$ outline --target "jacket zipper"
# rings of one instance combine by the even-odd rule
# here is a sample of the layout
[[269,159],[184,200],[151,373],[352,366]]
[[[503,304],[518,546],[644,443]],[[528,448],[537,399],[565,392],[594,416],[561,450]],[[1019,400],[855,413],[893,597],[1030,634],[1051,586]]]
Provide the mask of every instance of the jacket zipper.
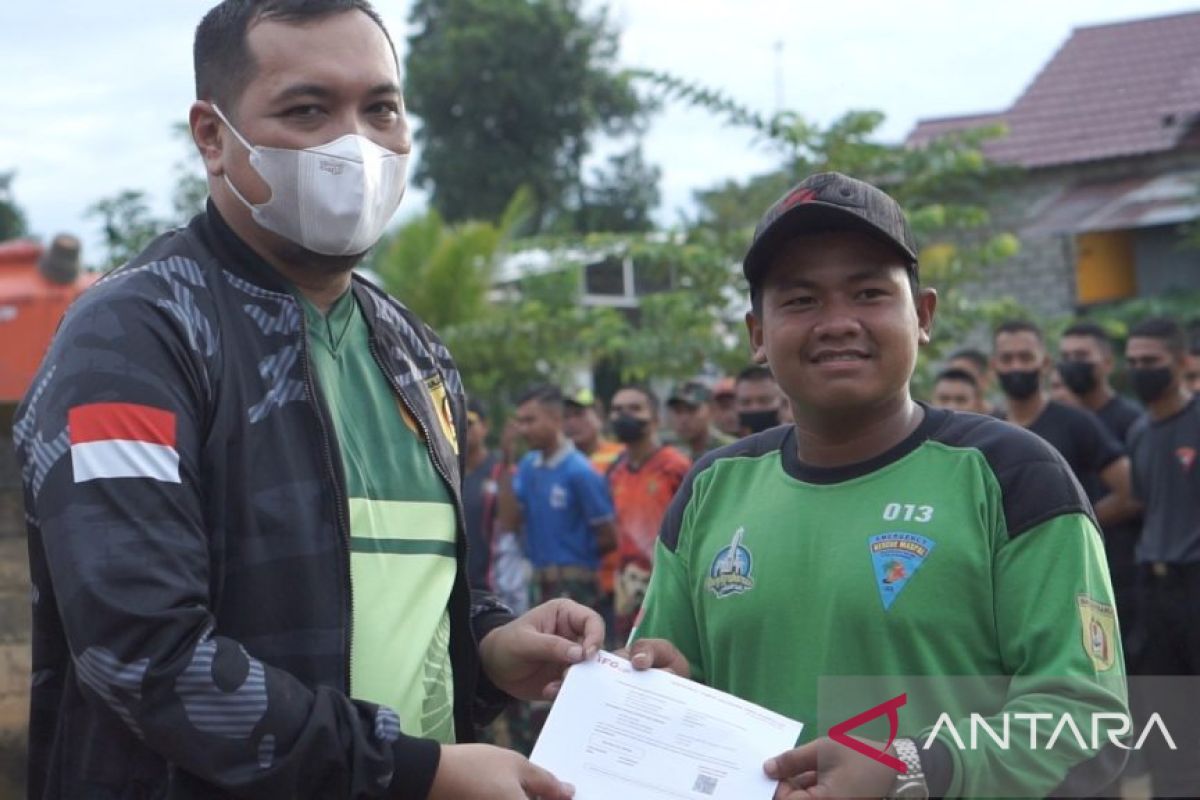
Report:
[[[387,368],[378,350],[373,332],[368,341],[368,346],[373,358],[393,391],[422,431],[431,460],[450,493],[456,517],[456,544],[460,542],[463,549],[461,563],[456,558],[456,570],[465,570],[469,559],[469,545],[465,532],[465,517],[461,504],[460,493],[454,485],[438,453],[432,433],[423,416],[416,411]],[[477,688],[475,678],[468,675],[460,675],[464,682],[463,687],[468,690],[466,697],[457,697],[459,686],[455,685],[456,697],[453,705],[459,708],[469,708]],[[469,730],[470,718],[459,720],[456,712],[451,710],[458,740],[472,741],[474,737]],[[467,593],[467,637],[473,641],[472,626],[470,620],[470,588],[464,573],[456,576],[456,582],[462,580]],[[452,635],[448,644],[450,659],[454,661],[453,617],[451,621]],[[453,588],[446,608],[452,611],[454,592]],[[468,725],[467,731],[459,728],[464,722]],[[481,669],[481,665],[477,662],[474,668]],[[452,677],[452,683],[457,684],[457,679]],[[433,414],[439,413],[435,407]]]
[[326,462],[332,477],[339,529],[343,569],[343,594],[348,601],[344,615],[344,691],[348,697],[351,692],[351,680],[353,660],[353,621],[354,595],[351,569],[350,528],[348,517],[348,502],[344,495],[344,482],[335,461],[326,420],[326,412],[317,392],[309,363],[307,342],[308,330],[307,321],[301,309],[301,354],[306,393],[316,409]]

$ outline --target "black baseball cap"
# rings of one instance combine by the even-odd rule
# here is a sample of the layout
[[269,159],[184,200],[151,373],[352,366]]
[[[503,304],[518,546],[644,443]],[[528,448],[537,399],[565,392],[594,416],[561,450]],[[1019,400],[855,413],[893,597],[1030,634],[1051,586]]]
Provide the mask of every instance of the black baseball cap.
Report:
[[701,381],[691,380],[678,385],[673,390],[667,400],[668,407],[682,404],[696,409],[703,404],[710,401],[712,397],[712,391]]
[[468,418],[472,415],[481,420],[487,421],[488,415],[485,406],[475,397],[468,399],[467,406]]
[[743,273],[751,286],[755,286],[780,250],[791,240],[801,234],[837,230],[858,230],[874,236],[896,247],[907,259],[911,269],[916,270],[917,246],[906,217],[896,201],[877,187],[837,172],[827,172],[811,175],[791,189],[764,214],[756,228],[752,243],[743,261]]

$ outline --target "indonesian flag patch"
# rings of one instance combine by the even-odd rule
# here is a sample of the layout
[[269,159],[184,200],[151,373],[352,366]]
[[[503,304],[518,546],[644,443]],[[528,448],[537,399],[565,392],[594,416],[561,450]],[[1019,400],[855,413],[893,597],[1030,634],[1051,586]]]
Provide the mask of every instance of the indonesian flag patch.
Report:
[[179,471],[179,456],[176,447],[176,414],[149,406],[126,403],[96,403],[71,408],[68,414],[74,482],[79,483],[98,479],[121,478],[145,478],[170,483],[181,483]]

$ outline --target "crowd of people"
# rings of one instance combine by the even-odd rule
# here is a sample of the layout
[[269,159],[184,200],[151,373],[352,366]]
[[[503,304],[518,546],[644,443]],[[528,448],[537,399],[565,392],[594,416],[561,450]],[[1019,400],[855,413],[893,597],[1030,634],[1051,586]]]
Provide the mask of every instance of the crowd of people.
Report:
[[[208,176],[207,209],[101,280],[70,308],[14,421],[29,544],[33,631],[28,793],[30,797],[382,797],[418,800],[570,800],[574,788],[524,756],[568,669],[607,647],[626,647],[634,669],[665,669],[805,723],[800,742],[760,764],[725,766],[765,773],[780,800],[816,797],[1109,797],[1127,762],[1129,745],[1029,747],[1039,717],[1071,720],[1075,731],[1132,713],[1126,674],[1200,674],[1200,399],[1200,359],[1175,321],[1147,318],[1125,340],[1125,371],[1140,408],[1112,390],[1119,356],[1105,330],[1081,321],[1053,343],[1031,322],[1009,321],[993,331],[990,354],[964,349],[947,360],[927,403],[912,397],[912,375],[936,321],[937,289],[922,284],[918,247],[901,206],[881,188],[836,172],[808,175],[764,212],[743,260],[752,364],[733,377],[683,381],[663,399],[645,385],[624,385],[602,403],[587,390],[531,386],[497,431],[438,335],[399,301],[353,273],[401,203],[411,142],[393,41],[366,0],[222,0],[195,30],[196,98],[188,122]],[[913,697],[886,744],[846,746],[822,720],[826,678],[871,677],[854,702]],[[1187,747],[1143,749],[1157,795],[1200,795],[1194,692],[1149,700]],[[1006,732],[968,747],[937,724],[944,715]],[[996,677],[1004,686],[996,697],[951,690],[953,676]],[[917,699],[914,675],[942,680],[934,698]]]
[[[664,402],[648,385],[622,385],[605,404],[589,388],[567,392],[551,384],[532,387],[520,398],[494,449],[488,443],[489,412],[478,401],[470,400],[466,482],[464,492],[472,571],[478,585],[500,593],[513,608],[526,608],[539,598],[565,596],[604,610],[613,647],[627,639],[650,576],[654,544],[666,509],[691,465],[704,454],[789,421],[788,404],[769,369],[753,364],[734,377],[711,380],[694,379],[676,384]],[[518,460],[515,452],[522,446],[527,452]]]
[[[1128,338],[1126,381],[1137,401],[1113,389],[1120,359],[1113,336],[1101,325],[1085,320],[1069,325],[1053,343],[1033,321],[1009,320],[994,329],[991,352],[969,347],[953,351],[936,374],[928,401],[931,407],[992,416],[1034,432],[1062,455],[1090,502],[1102,534],[1122,634],[1131,668],[1150,674],[1200,674],[1200,637],[1190,620],[1200,606],[1165,601],[1164,587],[1188,574],[1183,566],[1200,560],[1200,484],[1188,480],[1200,440],[1195,396],[1200,393],[1200,342],[1188,343],[1185,329],[1172,320],[1155,317],[1133,327]],[[709,452],[791,421],[788,400],[768,367],[755,363],[733,377],[694,379],[677,384],[663,403],[646,385],[623,386],[606,404],[587,389],[565,394],[552,385],[534,388],[522,399],[498,453],[476,434],[468,452],[467,505],[502,510],[507,489],[510,508],[527,510],[524,527],[520,515],[473,516],[467,527],[474,559],[484,563],[500,541],[505,559],[480,579],[520,609],[539,598],[566,596],[604,611],[611,648],[626,644],[652,573],[654,544],[671,501],[691,465]],[[537,727],[526,726],[524,739],[506,739],[517,748],[530,748]],[[514,460],[514,441],[522,441],[531,451],[519,463]],[[472,420],[486,423],[486,411],[473,402]]]

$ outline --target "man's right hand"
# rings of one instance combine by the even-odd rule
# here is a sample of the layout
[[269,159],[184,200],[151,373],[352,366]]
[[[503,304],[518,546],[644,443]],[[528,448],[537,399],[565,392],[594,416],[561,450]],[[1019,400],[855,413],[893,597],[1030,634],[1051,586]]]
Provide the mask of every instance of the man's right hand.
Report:
[[574,795],[574,787],[558,780],[549,772],[533,764],[516,752],[488,745],[442,745],[440,763],[429,794],[429,800],[527,800],[534,797],[543,800],[570,800]]

